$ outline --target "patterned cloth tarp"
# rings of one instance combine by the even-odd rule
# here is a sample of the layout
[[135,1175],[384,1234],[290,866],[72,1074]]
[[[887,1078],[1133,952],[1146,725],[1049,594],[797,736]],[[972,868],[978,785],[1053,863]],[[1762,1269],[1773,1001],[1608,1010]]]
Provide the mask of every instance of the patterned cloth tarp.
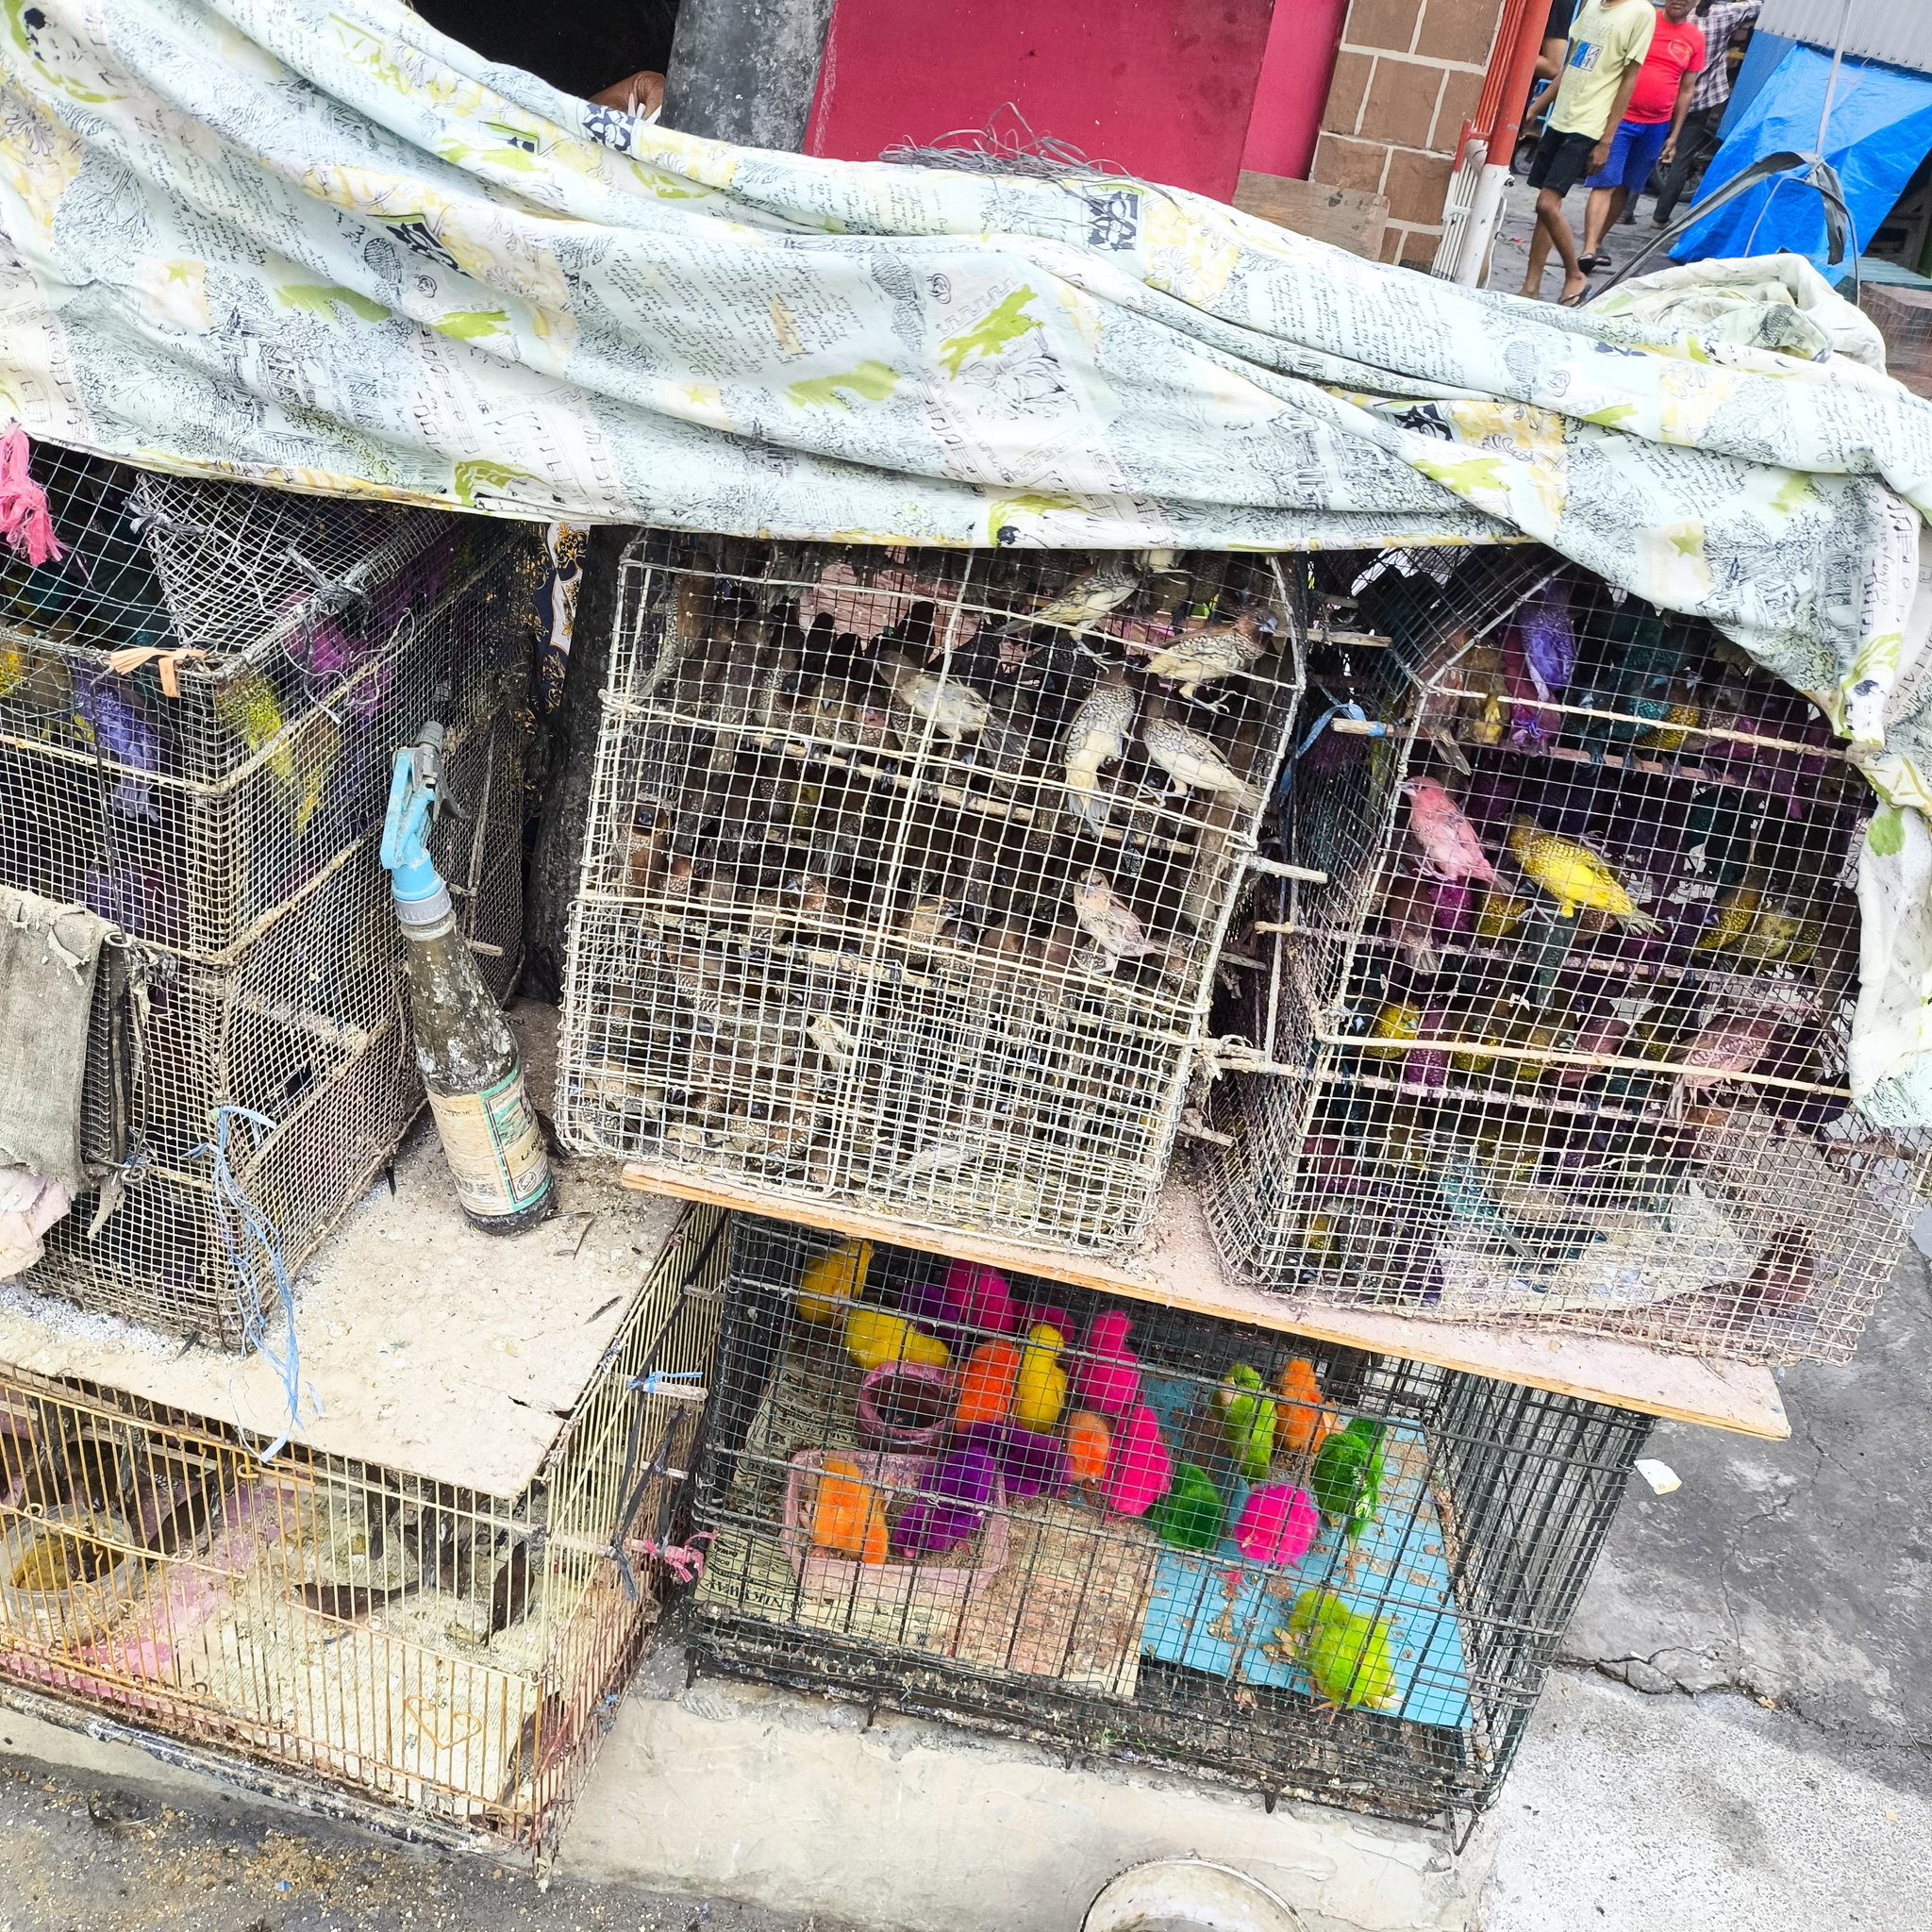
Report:
[[[1881,374],[1875,331],[1790,258],[1714,319],[1696,291],[1608,313],[1538,306],[1364,261],[1185,192],[1096,174],[1025,179],[737,149],[641,124],[483,60],[391,0],[0,0],[0,403],[32,434],[157,467],[521,516],[655,522],[716,532],[966,544],[1264,548],[1531,537],[1659,605],[1707,617],[1822,707],[1895,809],[1932,808],[1932,591],[1913,624],[1923,510],[1932,510],[1932,409]],[[1865,985],[1854,1085],[1878,1114],[1932,1122],[1932,926],[1896,809],[1863,862],[1866,922],[1916,942]]]

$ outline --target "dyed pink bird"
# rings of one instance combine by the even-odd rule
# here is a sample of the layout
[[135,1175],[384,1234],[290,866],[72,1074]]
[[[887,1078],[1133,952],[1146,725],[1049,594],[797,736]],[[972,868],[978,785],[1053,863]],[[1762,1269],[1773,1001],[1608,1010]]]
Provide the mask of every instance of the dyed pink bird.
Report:
[[1139,1358],[1125,1346],[1131,1324],[1125,1313],[1110,1311],[1095,1316],[1089,1326],[1081,1357],[1074,1367],[1074,1381],[1076,1399],[1085,1407],[1111,1418],[1125,1417],[1134,1407],[1139,1395]]
[[1446,882],[1474,878],[1490,885],[1499,884],[1494,868],[1485,854],[1474,827],[1437,779],[1425,778],[1405,781],[1401,789],[1410,799],[1410,830],[1424,853],[1429,875]]
[[1117,1515],[1140,1517],[1172,1486],[1172,1461],[1153,1409],[1144,1405],[1137,1406],[1116,1438],[1114,1457],[1107,1490],[1107,1507]]
[[1242,1556],[1252,1562],[1290,1565],[1306,1554],[1319,1528],[1319,1516],[1314,1505],[1304,1491],[1288,1484],[1273,1484],[1251,1491],[1234,1531],[1234,1539]]
[[965,1309],[964,1320],[972,1328],[992,1334],[1010,1334],[1015,1326],[1016,1313],[1008,1285],[1000,1274],[988,1266],[956,1259],[950,1263],[944,1286],[946,1299]]

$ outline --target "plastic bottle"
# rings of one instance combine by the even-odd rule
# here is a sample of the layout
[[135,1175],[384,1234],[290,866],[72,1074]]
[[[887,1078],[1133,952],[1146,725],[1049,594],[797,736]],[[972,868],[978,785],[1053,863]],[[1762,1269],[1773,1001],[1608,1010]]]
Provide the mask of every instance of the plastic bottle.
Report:
[[443,727],[433,720],[396,756],[381,847],[403,935],[416,1056],[462,1210],[472,1224],[488,1233],[516,1233],[543,1220],[554,1208],[554,1191],[541,1127],[525,1091],[523,1070],[513,1037],[456,921],[449,892],[427,853],[428,830],[441,778]]

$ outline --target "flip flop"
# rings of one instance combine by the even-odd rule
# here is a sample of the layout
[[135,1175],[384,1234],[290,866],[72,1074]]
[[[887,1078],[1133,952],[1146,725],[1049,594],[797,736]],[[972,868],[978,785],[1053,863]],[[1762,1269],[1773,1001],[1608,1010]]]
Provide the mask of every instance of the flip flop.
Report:
[[1572,296],[1559,296],[1557,306],[1574,308],[1582,307],[1589,295],[1590,291],[1584,290]]
[[1591,274],[1607,265],[1610,257],[1605,252],[1579,256],[1577,262],[1579,271],[1587,275]]

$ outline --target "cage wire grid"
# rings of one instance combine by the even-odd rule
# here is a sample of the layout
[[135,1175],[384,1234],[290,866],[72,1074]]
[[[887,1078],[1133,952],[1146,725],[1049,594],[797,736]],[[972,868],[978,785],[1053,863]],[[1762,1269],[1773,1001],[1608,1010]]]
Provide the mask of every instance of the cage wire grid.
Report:
[[[1231,1144],[1209,1161],[1206,1208],[1224,1259],[1244,1279],[1330,1304],[1398,1308],[1424,1316],[1539,1321],[1747,1361],[1848,1358],[1925,1194],[1928,1138],[1881,1132],[1851,1107],[1844,1065],[1857,977],[1857,855],[1874,799],[1814,708],[1704,624],[1660,612],[1541,550],[1525,548],[1325,556],[1309,560],[1311,710],[1325,725],[1305,734],[1282,788],[1281,849],[1327,881],[1261,880],[1243,937],[1269,963],[1221,1019],[1259,1050],[1211,1109]],[[1350,628],[1340,646],[1324,631],[1331,610]]]
[[204,1156],[217,1105],[244,1106],[274,1123],[260,1145],[236,1140],[236,1175],[279,1229],[291,1270],[393,1152],[422,1096],[408,1033],[394,923],[376,850],[391,752],[432,715],[447,724],[452,799],[433,841],[487,979],[506,996],[521,961],[522,760],[536,547],[525,531],[426,513],[161,477],[43,445],[33,456],[66,554],[58,564],[0,560],[0,876],[58,902],[85,904],[121,928],[97,981],[83,1104],[83,1153],[102,1189],[81,1194],[26,1283],[167,1329],[234,1347],[275,1288],[267,1267],[249,1264],[238,1281]]
[[681,1534],[691,1450],[717,1332],[725,1251],[718,1211],[695,1208],[661,1252],[536,1477],[517,1495],[493,1495],[292,1445],[267,1465],[234,1429],[108,1388],[0,1371],[0,1675],[162,1732],[343,1784],[495,1840],[541,1850],[553,1846],[606,1726],[602,1720],[662,1608],[664,1572],[656,1553]]
[[[1475,1812],[1495,1796],[1650,1426],[1649,1418],[1578,1400],[1044,1282],[998,1276],[908,1250],[825,1243],[795,1226],[740,1216],[697,1477],[694,1519],[712,1538],[690,1627],[701,1664],[1039,1741],[1062,1752],[1169,1764],[1251,1789],[1417,1819]],[[1339,1524],[1358,1491],[1337,1488],[1338,1441],[1378,1424],[1378,1499],[1354,1540]],[[1168,1452],[1168,1493],[1133,1516],[1142,1424],[1085,1407],[1094,1401],[1144,1410]],[[1248,1411],[1222,1405],[1237,1368],[1257,1378]],[[1021,1358],[996,1408],[1002,1344]]]
[[708,540],[650,532],[626,555],[567,974],[558,1124],[571,1146],[712,1175],[774,1203],[838,1200],[892,1214],[911,1226],[985,1229],[1088,1251],[1128,1246],[1146,1226],[1183,1117],[1224,932],[1300,696],[1299,620],[1274,560],[1197,554],[969,553]]

